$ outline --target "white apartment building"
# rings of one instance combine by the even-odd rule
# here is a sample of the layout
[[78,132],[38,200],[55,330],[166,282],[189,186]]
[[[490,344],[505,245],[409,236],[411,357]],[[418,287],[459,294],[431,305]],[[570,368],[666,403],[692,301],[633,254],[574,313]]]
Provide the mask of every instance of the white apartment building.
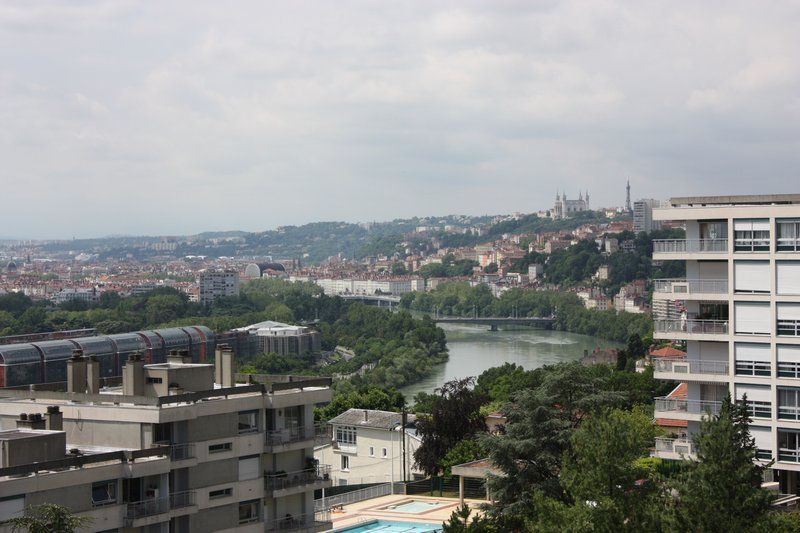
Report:
[[633,203],[633,229],[634,233],[646,232],[650,232],[661,228],[661,221],[654,219],[653,214],[654,209],[667,206],[667,204],[658,199],[641,199]]
[[414,474],[421,474],[414,466],[413,454],[422,441],[416,435],[413,425],[416,417],[412,414],[407,415],[406,426],[403,426],[403,414],[377,410],[350,409],[330,420],[333,442],[315,448],[315,457],[319,464],[331,464],[331,476],[336,485],[346,485],[396,482],[414,479]]
[[226,270],[224,271],[215,271],[203,272],[197,280],[199,288],[199,302],[203,305],[211,305],[217,298],[225,296],[239,296],[239,273],[234,271]]
[[[314,512],[314,490],[331,487],[329,468],[312,460],[314,443],[331,440],[325,429],[314,425],[314,405],[331,400],[330,379],[280,376],[253,376],[248,383],[234,383],[232,352],[219,349],[214,365],[185,363],[179,355],[165,363],[148,365],[134,354],[125,366],[121,386],[101,385],[96,361],[76,356],[68,362],[68,382],[60,390],[52,384],[0,390],[0,522],[22,513],[27,506],[49,503],[60,504],[94,520],[86,531],[147,532],[251,532],[276,531],[317,532],[332,528],[327,512]],[[0,525],[3,533],[11,528]]]
[[363,295],[372,295],[378,293],[383,294],[400,295],[417,290],[422,292],[425,288],[424,279],[420,278],[408,279],[339,279],[321,278],[313,281],[321,287],[326,295],[340,295],[344,294]]
[[686,280],[654,280],[655,338],[686,342],[686,359],[654,359],[655,377],[683,382],[670,396],[656,399],[656,418],[687,421],[687,436],[657,441],[657,454],[668,459],[693,452],[690,436],[698,430],[701,418],[708,413],[716,413],[725,394],[739,400],[746,394],[752,420],[751,431],[763,460],[774,460],[773,472],[781,493],[797,494],[800,468],[800,194],[672,198],[669,207],[654,210],[654,219],[685,221],[686,239],[654,241],[653,260],[682,260],[686,262]]

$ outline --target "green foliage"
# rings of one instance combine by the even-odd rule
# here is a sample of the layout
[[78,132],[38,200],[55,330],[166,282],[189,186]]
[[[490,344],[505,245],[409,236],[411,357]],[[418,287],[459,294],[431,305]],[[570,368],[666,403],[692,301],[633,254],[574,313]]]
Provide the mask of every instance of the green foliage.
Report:
[[446,454],[441,462],[441,466],[444,472],[444,476],[451,476],[451,468],[456,465],[462,464],[484,458],[485,452],[479,442],[473,438],[466,438],[454,445]]
[[394,388],[386,390],[380,387],[368,386],[357,390],[353,389],[347,392],[339,390],[330,403],[315,410],[315,419],[319,421],[327,421],[352,408],[391,411],[397,412],[405,408],[405,400],[402,394]]
[[452,512],[448,521],[442,524],[442,533],[500,533],[501,529],[497,528],[489,519],[478,513],[473,514],[469,506],[465,503]]
[[73,515],[70,509],[59,505],[46,503],[41,505],[28,507],[24,516],[10,519],[7,523],[11,525],[12,531],[26,531],[30,533],[50,533],[54,532],[65,533],[73,533],[81,529],[89,527],[94,522],[92,518]]
[[426,278],[433,277],[439,278],[460,277],[472,275],[474,268],[479,264],[475,261],[466,259],[460,260],[455,260],[453,254],[448,254],[443,258],[441,263],[431,263],[423,266],[415,273]]
[[473,437],[486,429],[484,420],[480,413],[480,407],[486,398],[472,389],[474,378],[449,381],[437,390],[430,414],[419,416],[417,423],[417,431],[421,438],[421,444],[414,453],[415,464],[428,476],[438,475],[443,469],[443,460],[451,449],[464,439]]
[[757,448],[748,428],[750,420],[745,402],[732,403],[729,394],[722,402],[720,413],[704,419],[695,440],[697,461],[690,463],[673,484],[679,495],[680,505],[675,506],[674,515],[676,526],[685,531],[707,532],[722,531],[752,531],[754,525],[765,519],[770,507],[771,494],[760,487],[765,467],[755,462]]

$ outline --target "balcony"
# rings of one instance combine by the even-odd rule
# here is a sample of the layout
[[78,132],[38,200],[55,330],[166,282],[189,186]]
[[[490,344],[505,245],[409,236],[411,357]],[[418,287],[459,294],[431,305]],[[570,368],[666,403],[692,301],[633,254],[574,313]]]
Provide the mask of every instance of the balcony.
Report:
[[173,510],[187,508],[196,505],[196,491],[191,490],[185,491],[170,493],[169,499],[170,509]]
[[313,488],[322,488],[322,486],[330,486],[330,473],[331,469],[330,465],[318,465],[317,467],[286,473],[265,473],[265,487],[266,491],[285,492],[279,496],[285,496],[293,493],[290,489],[301,487],[304,492],[310,485],[321,485]]
[[184,443],[182,444],[174,444],[170,445],[170,458],[173,462],[177,461],[181,461],[191,459],[195,457],[195,445],[192,443]]
[[694,360],[664,357],[664,358],[653,358],[654,376],[658,379],[668,379],[678,381],[685,381],[693,379],[697,381],[712,381],[727,382],[729,370],[729,363],[725,361]]
[[[726,253],[728,250],[728,243],[727,239],[663,239],[663,240],[653,240],[653,249],[654,259],[678,259],[687,254],[715,254]],[[656,257],[657,254],[661,254],[665,257]]]
[[655,456],[665,459],[687,459],[694,458],[695,454],[694,444],[689,438],[678,438],[674,439],[668,438],[655,438]]
[[658,319],[654,320],[654,332],[658,338],[680,340],[684,339],[697,340],[719,340],[714,338],[719,336],[728,334],[729,326],[729,320],[722,320],[700,319],[693,318],[689,319]]
[[316,424],[311,428],[301,426],[279,430],[268,430],[265,434],[265,443],[267,448],[286,447],[291,447],[296,444],[311,440],[317,443],[323,443],[330,442],[330,428],[326,423]]
[[170,508],[170,498],[165,497],[163,498],[156,498],[135,502],[127,503],[125,522],[127,527],[139,527],[163,521],[161,518],[150,521],[145,520],[159,515],[168,513]]
[[288,514],[285,517],[265,522],[265,531],[304,531],[309,532],[324,531],[332,528],[330,511],[316,511],[318,512],[295,516]]
[[676,399],[665,397],[660,397],[655,399],[655,418],[675,418],[683,420],[701,420],[704,416],[715,415],[719,413],[721,406],[721,402],[717,401]]
[[700,299],[713,300],[726,299],[728,292],[728,280],[672,279],[658,279],[654,281],[654,297],[659,298]]

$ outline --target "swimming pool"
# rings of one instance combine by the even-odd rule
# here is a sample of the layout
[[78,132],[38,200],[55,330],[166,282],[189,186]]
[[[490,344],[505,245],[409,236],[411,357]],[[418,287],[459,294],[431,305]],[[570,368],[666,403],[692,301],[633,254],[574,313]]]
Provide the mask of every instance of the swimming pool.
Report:
[[444,503],[436,501],[416,500],[409,500],[400,503],[392,504],[379,509],[382,510],[405,513],[421,513],[429,511],[445,505]]
[[368,532],[391,533],[438,533],[442,531],[441,525],[409,522],[381,520],[379,519],[373,521],[352,526],[348,528],[334,530],[335,533],[361,533]]

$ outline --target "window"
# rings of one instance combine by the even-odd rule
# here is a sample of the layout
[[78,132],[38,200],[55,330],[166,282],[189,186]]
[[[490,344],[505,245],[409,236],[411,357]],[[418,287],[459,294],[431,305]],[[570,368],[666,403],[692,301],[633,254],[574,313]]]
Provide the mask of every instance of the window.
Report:
[[239,503],[239,524],[243,524],[247,523],[256,522],[259,520],[259,500],[253,500]]
[[770,225],[768,219],[740,219],[734,221],[734,250],[745,252],[768,252],[770,248]]
[[770,284],[770,265],[768,261],[734,261],[734,282],[735,292],[742,293],[769,294],[771,289]]
[[344,471],[349,471],[350,456],[343,456],[345,455],[341,456],[341,470]]
[[800,389],[794,388],[778,388],[778,418],[786,420],[800,420]]
[[777,293],[781,295],[800,295],[800,261],[776,261]]
[[0,522],[2,522],[12,518],[20,516],[24,514],[25,506],[25,500],[24,496],[16,496],[12,497],[0,498]]
[[800,378],[800,346],[792,345],[777,345],[777,355],[778,377],[796,378]]
[[757,450],[757,459],[772,460],[772,430],[768,427],[750,426],[749,428],[750,433],[754,440]]
[[771,350],[769,344],[744,343],[736,343],[734,347],[735,363],[735,367],[736,375],[757,376],[769,377],[771,374]]
[[796,462],[800,462],[800,432],[790,430],[780,429],[778,431],[778,452],[780,461]]
[[746,403],[750,416],[754,418],[772,418],[771,404],[772,394],[769,386],[751,385],[747,385],[737,384],[735,388],[737,401],[743,401],[746,395]]
[[369,448],[369,455],[370,457],[374,457],[374,448],[375,447],[371,446]]
[[341,426],[336,428],[336,440],[339,444],[352,445],[356,444],[356,427]]
[[232,496],[232,488],[224,488],[226,489],[221,489],[209,491],[209,499],[215,499],[227,497]]
[[777,232],[777,243],[776,247],[778,252],[793,252],[800,251],[800,220],[776,220]]
[[225,443],[216,444],[212,445],[209,445],[208,450],[209,454],[225,452],[232,450],[232,442],[227,442]]
[[245,411],[243,412],[239,412],[238,417],[238,430],[240,434],[258,432],[258,411]]
[[239,460],[239,481],[244,481],[254,479],[260,477],[260,457],[257,455],[254,456],[242,457]]
[[777,309],[777,334],[781,336],[800,336],[800,305],[794,304],[778,304]]
[[117,499],[116,495],[117,493],[117,482],[115,480],[111,481],[96,482],[92,484],[92,506],[101,506],[116,503]]
[[382,456],[383,458],[387,458],[388,457],[388,453],[387,448],[382,448]]
[[160,377],[152,377],[148,376],[145,381],[149,384],[159,384],[163,383],[163,379]]
[[768,303],[752,302],[735,302],[734,306],[735,332],[738,334],[767,335],[771,333],[770,307]]

